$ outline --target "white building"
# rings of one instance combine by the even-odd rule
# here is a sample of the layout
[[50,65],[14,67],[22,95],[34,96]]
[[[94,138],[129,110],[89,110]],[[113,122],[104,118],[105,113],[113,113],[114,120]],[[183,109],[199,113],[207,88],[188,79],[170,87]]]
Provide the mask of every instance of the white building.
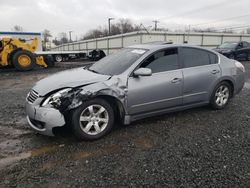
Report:
[[18,38],[27,40],[28,43],[29,41],[30,40],[34,38],[37,38],[39,42],[38,46],[37,51],[42,51],[42,38],[41,33],[35,32],[1,32],[0,30],[0,38],[5,37]]

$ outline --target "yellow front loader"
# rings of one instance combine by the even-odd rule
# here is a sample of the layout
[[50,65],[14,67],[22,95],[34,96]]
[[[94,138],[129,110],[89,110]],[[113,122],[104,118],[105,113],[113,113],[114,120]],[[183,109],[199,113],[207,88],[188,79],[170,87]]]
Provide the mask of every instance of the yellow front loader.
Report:
[[4,37],[0,41],[0,67],[10,66],[14,66],[17,70],[22,71],[26,71],[31,70],[36,66],[38,65],[44,67],[53,66],[54,64],[53,60],[48,57],[50,56],[45,56],[37,55],[34,53],[36,50],[38,46],[38,40],[37,38],[31,39],[31,43],[27,43],[26,41],[21,39]]

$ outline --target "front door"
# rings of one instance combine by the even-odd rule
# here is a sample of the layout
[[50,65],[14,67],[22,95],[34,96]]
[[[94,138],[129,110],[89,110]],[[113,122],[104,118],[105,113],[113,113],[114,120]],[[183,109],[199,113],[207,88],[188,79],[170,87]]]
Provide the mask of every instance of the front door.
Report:
[[158,51],[145,60],[139,67],[148,68],[152,69],[152,75],[150,76],[129,77],[128,82],[128,106],[129,114],[136,114],[154,111],[172,107],[182,105],[182,93],[183,79],[182,72],[179,68],[178,57],[178,49],[176,48],[166,50]]

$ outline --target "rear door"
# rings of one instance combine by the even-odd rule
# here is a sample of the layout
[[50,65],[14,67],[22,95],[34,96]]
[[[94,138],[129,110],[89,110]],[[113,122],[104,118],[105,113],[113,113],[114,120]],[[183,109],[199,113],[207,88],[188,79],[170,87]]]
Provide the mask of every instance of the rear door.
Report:
[[216,81],[220,76],[221,72],[220,68],[218,64],[218,59],[217,55],[213,53],[206,50],[196,48],[188,47],[182,47],[180,50],[180,54],[181,62],[183,69],[183,75],[184,79],[183,88],[183,105],[186,105],[194,103],[198,103],[208,101],[210,97],[209,94],[213,88]]

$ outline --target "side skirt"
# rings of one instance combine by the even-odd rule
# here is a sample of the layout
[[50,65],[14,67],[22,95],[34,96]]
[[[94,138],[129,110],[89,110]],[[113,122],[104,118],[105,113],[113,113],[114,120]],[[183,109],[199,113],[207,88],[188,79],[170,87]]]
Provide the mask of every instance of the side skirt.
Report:
[[160,115],[173,112],[180,111],[192,108],[194,108],[207,105],[210,103],[208,102],[202,102],[198,103],[184,106],[180,106],[171,108],[163,109],[151,112],[149,112],[138,114],[129,115],[125,115],[124,120],[124,124],[127,125],[135,121],[146,118],[158,115]]

